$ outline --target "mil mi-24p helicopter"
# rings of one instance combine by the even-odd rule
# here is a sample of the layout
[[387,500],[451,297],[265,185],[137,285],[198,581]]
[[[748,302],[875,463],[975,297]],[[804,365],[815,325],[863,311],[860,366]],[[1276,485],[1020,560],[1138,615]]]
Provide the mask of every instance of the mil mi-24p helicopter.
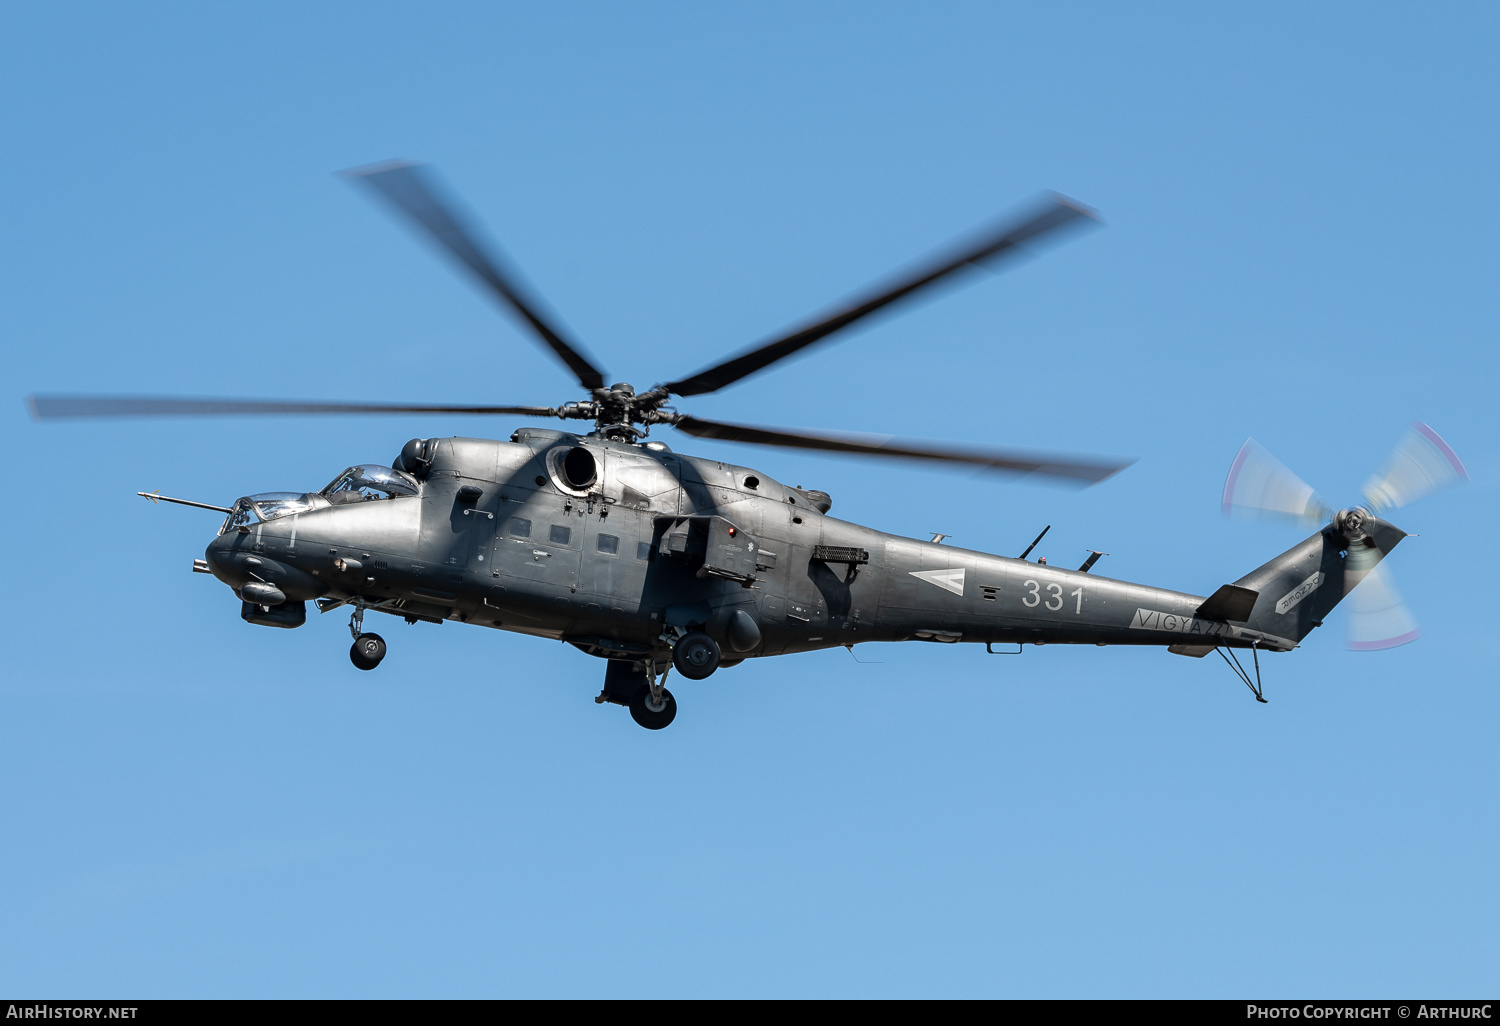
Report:
[[[1223,506],[1322,524],[1310,538],[1208,597],[1099,577],[1091,572],[1099,552],[1074,571],[1027,560],[1036,542],[1016,559],[896,536],[831,517],[827,493],[783,485],[759,470],[676,453],[647,435],[653,425],[670,425],[694,437],[971,466],[1086,485],[1108,478],[1129,461],[874,439],[722,423],[675,411],[669,400],[712,393],[774,364],[899,301],[1018,256],[1028,244],[1093,221],[1093,212],[1055,195],[1028,216],[981,233],[825,317],[683,379],[638,392],[628,383],[611,384],[512,271],[457,215],[422,165],[394,162],[350,171],[472,274],[573,373],[590,398],[556,407],[484,406],[40,395],[27,399],[34,418],[337,413],[504,414],[594,422],[587,435],[526,426],[504,441],[462,437],[411,439],[390,466],[351,466],[320,491],[256,494],[223,506],[141,492],[148,498],[222,512],[227,518],[195,568],[233,588],[247,623],[286,628],[304,625],[308,600],[324,612],[350,606],[351,659],[359,669],[374,670],[387,652],[383,638],[362,628],[366,611],[393,614],[409,623],[458,621],[564,641],[608,662],[598,702],[627,706],[638,724],[660,730],[676,717],[676,699],[664,685],[669,669],[692,681],[744,660],[877,641],[1004,644],[1156,645],[1186,656],[1219,655],[1262,702],[1258,652],[1289,652],[1362,580],[1351,625],[1354,648],[1382,648],[1412,640],[1416,627],[1377,566],[1406,534],[1377,515],[1467,476],[1454,453],[1431,429],[1419,424],[1365,489],[1365,505],[1336,510],[1251,441],[1233,462]],[[1251,649],[1253,678],[1235,651]]]

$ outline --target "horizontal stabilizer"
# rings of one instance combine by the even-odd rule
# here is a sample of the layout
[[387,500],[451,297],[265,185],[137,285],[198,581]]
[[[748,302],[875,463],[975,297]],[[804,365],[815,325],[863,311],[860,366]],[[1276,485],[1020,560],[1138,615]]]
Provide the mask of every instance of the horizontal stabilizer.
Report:
[[1226,583],[1196,609],[1196,616],[1203,619],[1244,622],[1249,620],[1259,593],[1253,590]]

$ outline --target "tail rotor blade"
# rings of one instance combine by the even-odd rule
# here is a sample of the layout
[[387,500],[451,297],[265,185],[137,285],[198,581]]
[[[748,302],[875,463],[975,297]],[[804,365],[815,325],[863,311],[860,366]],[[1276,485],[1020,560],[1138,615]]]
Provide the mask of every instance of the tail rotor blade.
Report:
[[1395,447],[1383,468],[1366,482],[1363,493],[1373,513],[1405,506],[1437,490],[1469,480],[1467,471],[1450,446],[1425,423],[1414,422],[1411,429]]
[[1225,516],[1236,515],[1256,517],[1288,517],[1304,523],[1324,523],[1334,512],[1312,488],[1253,439],[1248,439],[1238,452],[1227,477],[1222,497],[1222,508]]
[[[1420,631],[1409,609],[1401,599],[1383,563],[1376,563],[1357,581],[1348,599],[1349,612],[1346,620],[1348,648],[1355,651],[1378,651],[1407,644],[1420,638]],[[1356,557],[1352,550],[1349,558],[1352,562]]]

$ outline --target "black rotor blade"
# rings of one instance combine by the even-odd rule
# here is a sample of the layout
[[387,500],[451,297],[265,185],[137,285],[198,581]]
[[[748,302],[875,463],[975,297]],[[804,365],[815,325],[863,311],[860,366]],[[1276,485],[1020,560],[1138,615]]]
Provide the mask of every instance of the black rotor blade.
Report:
[[368,403],[130,396],[32,395],[26,401],[33,420],[146,416],[248,415],[265,414],[366,414],[399,413],[509,414],[535,416],[557,416],[557,410],[547,407],[521,406],[478,406]]
[[713,392],[752,374],[823,339],[873,313],[965,269],[985,265],[1017,252],[1023,243],[1036,239],[1067,225],[1099,220],[1092,210],[1054,193],[1042,210],[1019,221],[1007,222],[923,263],[916,270],[851,303],[842,310],[810,326],[755,347],[727,361],[701,371],[691,377],[663,386],[670,392],[684,397]]
[[497,296],[518,314],[588,390],[604,387],[603,373],[582,353],[579,344],[569,341],[541,315],[541,304],[525,289],[520,275],[495,255],[486,252],[476,232],[464,226],[457,214],[455,204],[442,201],[429,172],[422,165],[396,161],[344,171],[344,176],[366,183],[477,276]]
[[1072,457],[1013,450],[959,447],[939,443],[896,441],[875,436],[835,435],[723,423],[679,414],[673,423],[675,427],[697,437],[775,446],[972,465],[997,472],[1019,474],[1039,474],[1083,486],[1101,482],[1129,465],[1135,460],[1115,460],[1099,457]]

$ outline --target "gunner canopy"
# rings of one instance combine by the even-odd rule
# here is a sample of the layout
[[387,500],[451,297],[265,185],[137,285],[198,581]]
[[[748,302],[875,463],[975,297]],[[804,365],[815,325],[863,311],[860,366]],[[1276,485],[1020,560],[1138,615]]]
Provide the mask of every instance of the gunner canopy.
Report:
[[221,529],[221,534],[232,529],[270,521],[279,518],[316,509],[327,508],[331,503],[321,495],[313,493],[271,492],[242,497],[235,504],[232,512]]

